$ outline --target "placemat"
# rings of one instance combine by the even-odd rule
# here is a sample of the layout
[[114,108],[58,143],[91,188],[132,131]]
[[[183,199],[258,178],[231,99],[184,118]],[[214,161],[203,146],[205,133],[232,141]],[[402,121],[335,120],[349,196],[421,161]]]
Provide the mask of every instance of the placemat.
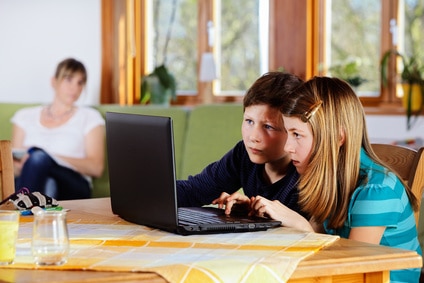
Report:
[[170,282],[286,282],[294,271],[301,260],[337,240],[337,236],[313,233],[303,233],[283,227],[261,232],[234,233],[207,235],[182,236],[139,225],[130,224],[124,221],[117,221],[112,224],[106,224],[100,219],[68,220],[68,226],[70,241],[70,252],[68,262],[62,266],[42,267],[34,264],[31,252],[32,217],[21,217],[16,259],[14,264],[2,268],[48,269],[67,270],[127,271],[138,272],[156,272]]

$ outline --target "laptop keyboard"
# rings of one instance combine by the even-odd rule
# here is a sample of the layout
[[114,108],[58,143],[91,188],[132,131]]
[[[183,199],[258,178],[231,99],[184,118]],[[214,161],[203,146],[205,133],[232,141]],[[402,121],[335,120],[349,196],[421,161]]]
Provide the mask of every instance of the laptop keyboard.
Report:
[[192,210],[188,208],[179,208],[178,211],[178,215],[179,223],[182,224],[186,225],[193,224],[212,224],[235,223],[239,223],[239,221],[234,220],[229,217],[228,220],[219,218],[216,213],[205,211],[207,210]]

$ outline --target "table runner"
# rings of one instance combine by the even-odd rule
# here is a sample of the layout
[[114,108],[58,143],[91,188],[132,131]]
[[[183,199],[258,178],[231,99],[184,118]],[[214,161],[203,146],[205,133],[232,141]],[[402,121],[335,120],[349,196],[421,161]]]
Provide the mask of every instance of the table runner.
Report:
[[283,227],[260,232],[233,233],[223,234],[182,236],[139,225],[135,225],[124,221],[117,221],[112,224],[102,223],[101,219],[68,220],[68,227],[70,239],[70,251],[68,262],[61,266],[45,267],[35,266],[31,253],[32,217],[21,217],[21,222],[17,247],[17,255],[14,264],[4,268],[112,271],[156,272],[170,282],[286,282],[294,271],[301,260],[337,240],[337,236],[313,233],[303,233]]

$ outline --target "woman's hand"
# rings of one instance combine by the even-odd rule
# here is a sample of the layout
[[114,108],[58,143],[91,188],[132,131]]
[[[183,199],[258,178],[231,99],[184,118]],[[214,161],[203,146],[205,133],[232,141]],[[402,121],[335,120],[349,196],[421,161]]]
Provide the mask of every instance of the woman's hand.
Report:
[[24,164],[27,159],[28,159],[29,155],[27,152],[23,157],[19,159],[13,158],[14,172],[14,176],[17,177],[20,175]]
[[281,222],[283,226],[297,229],[303,231],[315,232],[309,221],[302,216],[298,213],[290,209],[277,200],[272,201],[265,198],[261,196],[256,197],[252,197],[250,201],[251,208],[250,215],[255,215],[261,217],[267,217]]
[[220,196],[220,197],[212,201],[212,204],[217,204],[219,208],[224,208],[225,205],[225,214],[229,215],[231,212],[233,208],[237,206],[237,209],[240,209],[240,207],[244,207],[246,209],[246,213],[250,212],[249,211],[250,203],[250,199],[246,196],[238,192],[236,192],[232,194],[231,195],[225,192],[223,192]]
[[102,175],[104,168],[104,148],[105,144],[104,139],[105,133],[105,129],[103,125],[99,125],[91,130],[88,134],[86,134],[84,143],[85,143],[86,154],[85,158],[73,158],[62,156],[56,156],[69,163],[78,172],[84,175],[95,177],[99,177]]

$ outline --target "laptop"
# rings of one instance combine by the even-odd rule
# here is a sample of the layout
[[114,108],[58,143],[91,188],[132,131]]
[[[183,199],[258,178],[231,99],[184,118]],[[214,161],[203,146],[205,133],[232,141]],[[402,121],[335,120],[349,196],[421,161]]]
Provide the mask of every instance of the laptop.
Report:
[[[109,172],[111,206],[113,213],[130,222],[147,226],[183,235],[254,231],[264,230],[280,226],[281,222],[265,218],[236,215],[226,216],[223,209],[212,207],[201,207],[179,208],[177,202],[175,163],[172,119],[167,117],[122,113],[106,112],[106,137]],[[195,219],[179,219],[182,214]]]

